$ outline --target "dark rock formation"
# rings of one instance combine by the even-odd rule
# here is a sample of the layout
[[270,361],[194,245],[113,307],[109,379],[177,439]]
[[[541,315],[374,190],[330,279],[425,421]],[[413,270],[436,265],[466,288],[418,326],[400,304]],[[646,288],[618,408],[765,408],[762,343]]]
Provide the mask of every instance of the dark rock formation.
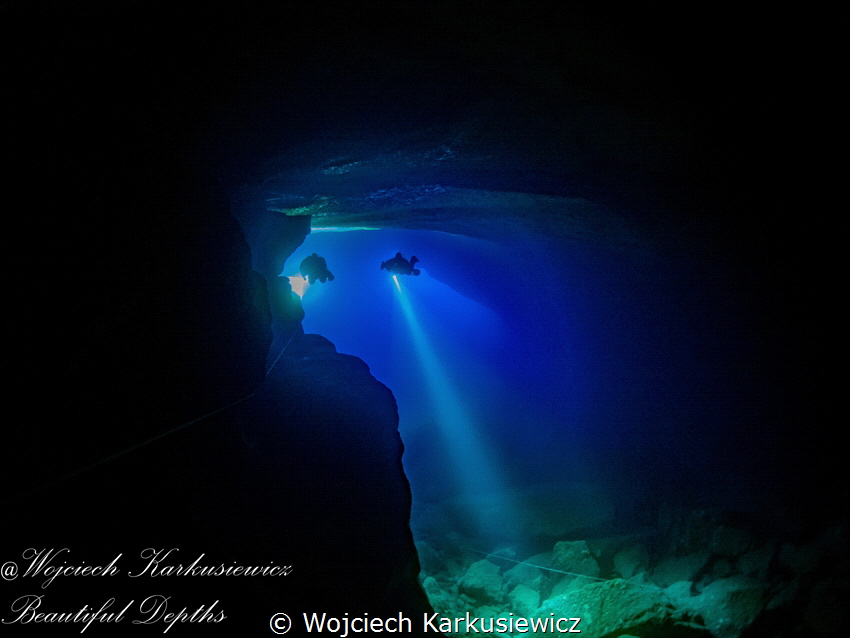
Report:
[[[24,577],[4,588],[3,618],[10,621],[20,596],[44,594],[38,612],[75,612],[85,605],[96,608],[115,597],[116,612],[130,603],[126,623],[146,616],[141,605],[152,595],[168,597],[167,613],[193,612],[202,605],[225,613],[223,629],[251,633],[265,632],[272,613],[287,612],[301,624],[301,612],[415,615],[430,608],[417,581],[419,566],[409,526],[410,490],[402,470],[397,408],[391,392],[372,377],[362,360],[338,354],[326,339],[301,334],[292,312],[277,319],[296,330],[268,379],[264,378],[272,321],[265,280],[252,270],[248,247],[223,195],[214,184],[199,182],[140,196],[131,206],[139,220],[125,243],[107,226],[76,247],[91,251],[86,260],[66,261],[66,268],[96,289],[81,289],[73,321],[56,329],[57,360],[35,357],[52,375],[40,377],[33,362],[24,368],[37,383],[23,387],[18,397],[33,408],[21,414],[26,425],[8,450],[11,460],[4,465],[4,519],[12,523],[3,546],[24,572],[35,552],[56,550],[54,567],[106,565],[118,556],[115,578],[65,577],[42,590],[43,578]],[[144,566],[159,551],[163,566],[291,566],[287,576],[249,578],[152,575]],[[180,630],[208,635],[212,629],[204,623],[183,626]],[[55,402],[62,414],[34,409]]]
[[299,564],[297,585],[288,595],[300,601],[303,609],[343,612],[363,609],[371,613],[423,612],[430,608],[418,583],[419,565],[409,526],[411,495],[401,464],[402,445],[398,430],[398,411],[391,391],[372,377],[366,364],[356,357],[337,353],[332,343],[317,335],[299,335],[292,341],[260,391],[240,408],[243,439],[248,447],[244,491],[259,526],[253,537],[256,550],[271,555],[282,550]]
[[485,559],[471,564],[458,584],[459,592],[481,603],[500,603],[504,597],[503,586],[503,580],[498,566]]
[[[301,307],[275,275],[310,226],[306,217],[249,229],[265,233],[263,243],[242,235],[208,151],[218,138],[219,117],[238,93],[240,53],[238,16],[218,14],[213,34],[190,12],[133,7],[104,12],[90,7],[4,11],[4,20],[22,39],[10,61],[9,89],[19,96],[8,119],[16,128],[6,148],[16,167],[4,176],[15,215],[10,319],[6,334],[16,354],[7,361],[16,420],[4,441],[3,485],[4,557],[24,569],[32,551],[57,550],[56,566],[105,565],[117,558],[120,574],[110,578],[62,577],[45,588],[31,575],[3,585],[0,618],[10,621],[18,596],[45,594],[38,612],[74,612],[115,598],[115,611],[130,603],[124,626],[91,628],[122,636],[148,595],[169,596],[168,613],[214,605],[226,614],[222,634],[267,634],[270,614],[342,610],[356,614],[429,608],[416,581],[418,566],[408,523],[410,496],[401,467],[396,408],[390,391],[373,380],[364,364],[327,351],[314,367],[304,343],[289,345],[290,369],[278,362],[273,379],[264,382],[273,327],[288,337],[298,333]],[[289,576],[247,578],[129,575],[143,569],[145,549],[171,551],[163,565],[293,566]],[[253,414],[263,435],[263,448],[248,447]],[[186,624],[178,629],[208,634],[216,628]],[[4,625],[3,635],[25,627]]]
[[[22,408],[11,458],[20,464],[11,468],[6,484],[13,493],[34,489],[168,431],[177,426],[247,396],[263,382],[265,356],[272,338],[265,280],[252,270],[249,250],[222,190],[213,183],[184,175],[176,184],[164,183],[128,198],[119,184],[101,183],[71,192],[88,205],[75,219],[31,231],[43,255],[31,273],[35,283],[19,296],[21,328],[15,335],[26,346],[16,367]],[[115,202],[123,196],[122,214],[132,221],[122,225],[109,220]],[[61,418],[45,418],[44,404],[60,409]]]

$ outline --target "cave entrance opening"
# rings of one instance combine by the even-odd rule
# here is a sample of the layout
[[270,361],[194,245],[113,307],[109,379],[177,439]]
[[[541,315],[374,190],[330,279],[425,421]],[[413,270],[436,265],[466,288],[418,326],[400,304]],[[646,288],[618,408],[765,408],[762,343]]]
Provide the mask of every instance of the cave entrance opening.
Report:
[[[445,278],[454,268],[458,289],[468,285],[472,273],[462,265],[475,257],[470,253],[458,253],[458,246],[479,244],[441,232],[386,229],[311,233],[289,259],[282,274],[298,282],[300,261],[315,252],[326,259],[335,279],[322,284],[317,282],[300,290],[305,314],[303,330],[327,337],[341,353],[355,355],[366,362],[374,376],[391,389],[396,398],[400,419],[399,430],[405,445],[403,464],[413,492],[412,529],[417,540],[461,529],[475,548],[490,552],[503,541],[510,525],[522,517],[513,514],[518,505],[511,501],[511,478],[505,471],[504,448],[496,442],[506,423],[493,422],[496,413],[509,420],[502,403],[517,383],[507,372],[513,332],[500,313],[465,295],[428,273],[431,267]],[[421,276],[392,275],[380,266],[399,251],[407,258],[418,256]],[[473,287],[484,291],[495,282],[478,279]],[[439,523],[449,511],[451,523]]]

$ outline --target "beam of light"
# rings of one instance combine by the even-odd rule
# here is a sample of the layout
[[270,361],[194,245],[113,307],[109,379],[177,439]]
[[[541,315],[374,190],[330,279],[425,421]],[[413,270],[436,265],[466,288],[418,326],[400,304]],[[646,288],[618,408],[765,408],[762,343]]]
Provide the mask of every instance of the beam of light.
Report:
[[517,520],[516,504],[507,502],[505,484],[496,469],[496,462],[490,458],[462,399],[429,342],[427,335],[415,313],[405,288],[396,274],[391,277],[395,285],[400,306],[409,328],[414,347],[430,398],[436,421],[441,433],[462,493],[462,497],[469,510],[470,519],[477,525],[481,537],[491,536],[493,530]]
[[292,290],[299,298],[303,298],[305,292],[310,286],[309,280],[305,279],[300,274],[298,275],[290,276],[288,277]]

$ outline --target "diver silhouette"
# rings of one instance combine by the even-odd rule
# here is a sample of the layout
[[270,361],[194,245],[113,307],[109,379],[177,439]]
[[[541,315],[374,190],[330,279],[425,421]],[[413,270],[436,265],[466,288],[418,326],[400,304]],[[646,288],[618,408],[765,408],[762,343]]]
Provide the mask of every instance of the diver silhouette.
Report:
[[403,257],[401,253],[396,253],[395,257],[387,261],[381,262],[381,269],[385,269],[392,274],[404,274],[417,276],[420,274],[420,270],[413,267],[419,261],[417,257],[413,256],[409,261]]
[[318,256],[315,252],[303,260],[300,265],[300,273],[304,279],[308,279],[310,284],[314,284],[317,279],[323,283],[334,280],[334,275],[328,270],[325,258]]

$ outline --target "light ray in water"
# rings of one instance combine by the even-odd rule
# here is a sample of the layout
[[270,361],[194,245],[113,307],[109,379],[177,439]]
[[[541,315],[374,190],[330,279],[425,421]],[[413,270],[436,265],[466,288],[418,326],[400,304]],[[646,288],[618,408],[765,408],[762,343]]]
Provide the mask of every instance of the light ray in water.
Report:
[[487,537],[496,528],[504,529],[505,524],[517,520],[514,503],[510,503],[506,497],[505,483],[497,469],[497,462],[489,457],[486,447],[468,410],[465,403],[435,352],[425,331],[417,316],[407,292],[398,275],[392,275],[400,308],[409,328],[414,350],[418,359],[436,422],[461,490],[460,495],[469,511],[469,516],[477,525],[482,536]]

